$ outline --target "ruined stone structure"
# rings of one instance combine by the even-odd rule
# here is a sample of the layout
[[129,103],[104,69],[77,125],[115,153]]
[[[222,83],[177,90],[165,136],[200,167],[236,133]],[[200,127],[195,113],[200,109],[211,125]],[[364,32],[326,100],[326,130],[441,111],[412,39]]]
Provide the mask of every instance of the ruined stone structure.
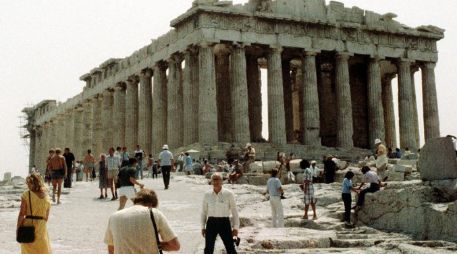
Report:
[[[395,14],[389,13],[383,15],[357,8],[346,8],[342,3],[334,2],[326,5],[324,0],[252,0],[242,5],[234,5],[229,1],[195,0],[191,9],[171,22],[172,30],[125,58],[108,60],[81,77],[86,84],[83,92],[63,103],[45,101],[33,107],[34,116],[31,123],[31,163],[42,168],[48,147],[71,147],[77,157],[81,157],[89,147],[98,154],[111,146],[127,146],[131,152],[138,143],[147,152],[157,153],[165,142],[173,149],[194,144],[211,146],[221,142],[239,143],[268,141],[272,146],[292,144],[296,147],[315,147],[370,148],[376,138],[384,139],[389,147],[395,147],[397,142],[393,101],[399,99],[400,147],[414,149],[419,145],[418,121],[415,86],[422,85],[424,106],[425,140],[440,136],[434,68],[438,58],[436,42],[444,37],[444,30],[433,26],[407,27],[394,20]],[[267,85],[268,105],[261,101],[261,69],[267,70]],[[262,137],[262,106],[268,106],[268,137]],[[391,80],[398,76],[399,81],[398,98],[393,98]],[[422,84],[414,84],[413,75],[420,68],[422,72]]]

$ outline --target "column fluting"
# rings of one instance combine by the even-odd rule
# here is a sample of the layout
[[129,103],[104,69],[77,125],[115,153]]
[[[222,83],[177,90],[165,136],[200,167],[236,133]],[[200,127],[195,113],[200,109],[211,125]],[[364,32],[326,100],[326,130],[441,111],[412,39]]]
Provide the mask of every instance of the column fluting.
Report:
[[305,52],[304,60],[302,65],[303,81],[303,114],[303,120],[302,124],[304,144],[306,145],[321,146],[320,133],[320,111],[319,104],[318,87],[317,80],[316,57],[317,53],[313,52]]
[[336,56],[336,72],[335,76],[336,80],[336,84],[337,124],[337,146],[340,147],[350,148],[353,147],[353,128],[352,107],[351,92],[350,88],[349,65],[348,60],[349,62],[350,55],[346,53],[338,53]]
[[132,76],[127,79],[126,85],[127,88],[126,93],[126,102],[125,106],[126,110],[125,121],[125,143],[128,151],[132,154],[136,148],[136,146],[138,143],[138,111],[139,105],[138,92],[138,88],[139,80],[137,76]]
[[286,131],[284,109],[283,79],[282,74],[282,61],[281,56],[282,48],[272,48],[267,57],[268,65],[268,89],[267,87],[268,95],[268,108],[269,130],[269,142],[275,144],[286,144]]
[[417,145],[415,135],[415,130],[414,125],[412,100],[411,69],[411,62],[407,60],[401,60],[398,64],[399,73],[398,96],[399,113],[400,143],[400,148],[408,148],[412,151],[415,151],[417,149]]
[[435,69],[436,63],[429,62],[425,63],[421,66],[422,74],[422,80],[423,102],[423,110],[424,124],[425,140],[427,141],[433,138],[440,137],[440,129],[439,116],[437,95],[436,88],[435,73]]
[[167,142],[167,87],[166,89],[167,82],[166,71],[167,65],[163,62],[159,62],[154,66],[153,81],[153,111],[152,132],[152,144],[154,153],[158,153],[161,149],[162,145]]
[[374,143],[375,139],[380,139],[384,142],[385,138],[384,113],[382,101],[382,94],[381,73],[380,64],[378,58],[371,58],[368,67],[368,84],[367,88],[368,92],[368,109],[369,121],[368,119],[369,127],[369,141],[370,147],[374,148],[375,144]]

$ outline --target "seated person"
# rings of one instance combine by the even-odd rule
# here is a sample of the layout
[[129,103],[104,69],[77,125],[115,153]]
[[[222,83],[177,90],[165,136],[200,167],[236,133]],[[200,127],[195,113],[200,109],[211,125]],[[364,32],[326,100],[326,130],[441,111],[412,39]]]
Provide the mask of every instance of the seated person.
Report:
[[[379,191],[381,186],[383,186],[377,174],[371,170],[368,166],[364,166],[361,170],[364,176],[363,177],[363,181],[358,188],[357,191],[359,193],[358,198],[356,205],[356,211],[360,210],[364,203],[366,193],[373,193]],[[369,187],[362,190],[363,189],[361,188],[365,186],[365,184],[369,184]]]
[[229,183],[235,183],[243,174],[243,168],[241,164],[240,164],[238,160],[235,160],[233,164],[233,170],[231,174],[230,172],[229,179]]

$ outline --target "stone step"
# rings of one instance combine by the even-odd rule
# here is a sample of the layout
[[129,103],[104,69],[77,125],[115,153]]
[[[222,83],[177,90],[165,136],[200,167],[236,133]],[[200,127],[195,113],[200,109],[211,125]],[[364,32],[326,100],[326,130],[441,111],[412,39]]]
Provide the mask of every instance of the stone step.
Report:
[[409,239],[407,238],[403,238],[399,237],[401,238],[397,238],[375,239],[331,239],[331,247],[338,248],[355,248],[370,247],[375,246],[379,244],[387,242],[391,243],[396,242],[402,242],[409,241]]

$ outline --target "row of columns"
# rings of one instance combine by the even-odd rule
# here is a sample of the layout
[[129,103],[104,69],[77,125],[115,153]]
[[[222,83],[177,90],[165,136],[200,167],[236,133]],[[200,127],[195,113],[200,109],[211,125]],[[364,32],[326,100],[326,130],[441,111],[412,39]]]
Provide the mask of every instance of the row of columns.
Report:
[[[240,143],[261,139],[261,122],[260,73],[257,57],[247,54],[244,45],[232,45],[229,51],[223,51],[222,55],[216,55],[212,44],[203,44],[198,48],[189,49],[182,55],[174,55],[167,61],[160,61],[151,69],[146,69],[85,102],[51,122],[43,125],[40,135],[35,135],[37,139],[33,144],[43,150],[61,144],[73,148],[77,156],[83,156],[86,149],[91,148],[97,155],[112,146],[126,146],[132,152],[139,143],[146,152],[158,152],[163,144],[167,143],[174,148],[198,142],[202,144],[213,144],[221,140]],[[391,80],[393,76],[381,77],[380,58],[371,58],[368,65],[367,87],[368,91],[369,135],[370,143],[377,138],[385,139],[387,144],[393,147],[396,142],[395,120]],[[284,86],[287,81],[285,74],[288,67],[283,60],[281,47],[269,49],[266,55],[268,74],[267,80],[269,131],[269,142],[276,144],[285,144],[292,138],[287,136],[287,128],[293,128],[293,123],[285,113],[285,108],[290,106],[284,96],[290,93]],[[317,65],[316,60],[317,52],[305,51],[302,57],[302,97],[301,114],[304,145],[321,145]],[[337,137],[336,142],[338,147],[353,147],[353,124],[349,61],[351,53],[337,53],[335,61],[335,77]],[[400,147],[417,148],[417,110],[410,61],[401,59],[398,64],[399,89]],[[422,67],[425,140],[439,136],[439,128],[434,67],[433,63],[424,63]],[[218,100],[228,101],[229,107],[218,110]],[[225,79],[229,83],[218,88],[218,78]],[[221,111],[230,117],[228,122],[218,115]],[[221,123],[226,131],[220,135]],[[218,68],[222,62],[226,69]],[[184,59],[186,68],[181,68]]]

